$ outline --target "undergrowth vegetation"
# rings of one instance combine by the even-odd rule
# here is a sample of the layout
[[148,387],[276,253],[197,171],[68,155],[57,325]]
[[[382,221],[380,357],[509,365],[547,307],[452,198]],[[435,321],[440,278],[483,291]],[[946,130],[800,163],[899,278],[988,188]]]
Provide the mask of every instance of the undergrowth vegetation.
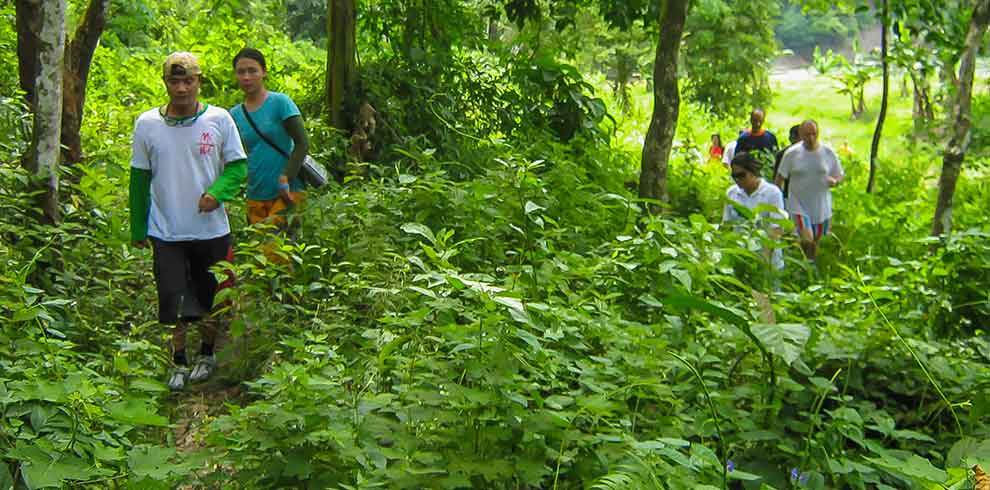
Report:
[[[217,379],[190,393],[170,394],[162,381],[170,361],[165,330],[156,323],[150,252],[128,246],[126,177],[132,117],[165,99],[156,74],[162,48],[99,48],[84,125],[87,163],[65,169],[64,223],[53,227],[32,224],[26,174],[16,165],[21,139],[0,142],[0,315],[7,320],[0,334],[0,488],[451,489],[972,488],[971,465],[990,466],[990,339],[987,334],[990,233],[982,218],[990,192],[976,162],[960,184],[955,220],[959,231],[939,242],[927,237],[937,156],[931,146],[912,145],[911,158],[884,161],[875,194],[865,194],[863,151],[842,154],[850,182],[836,190],[835,234],[824,243],[818,276],[805,266],[793,238],[776,243],[752,223],[736,229],[718,224],[728,180],[720,164],[699,164],[710,128],[728,124],[685,102],[670,174],[672,202],[668,213],[652,217],[622,184],[635,178],[638,156],[626,136],[637,133],[636,105],[622,117],[598,80],[552,60],[508,66],[495,55],[474,54],[431,67],[370,62],[363,86],[383,114],[382,154],[372,168],[310,196],[298,237],[275,245],[286,261],[271,261],[264,252],[272,235],[245,225],[242,204],[228,209],[235,227],[235,288],[224,290],[228,331]],[[312,49],[269,32],[281,55],[307,69],[274,73],[271,83],[317,105],[319,68],[303,58]],[[225,52],[216,49],[203,58],[213,85],[204,86],[204,100],[226,106],[236,99]],[[308,117],[314,152],[332,161],[342,156],[343,138],[316,117]],[[9,134],[24,123],[25,108],[11,99],[0,99],[0,125]],[[761,262],[763,246],[784,246],[787,268],[771,276]],[[209,32],[207,40],[248,35],[242,25]],[[902,133],[887,135],[888,141],[910,145]],[[833,117],[845,117],[841,98]]]

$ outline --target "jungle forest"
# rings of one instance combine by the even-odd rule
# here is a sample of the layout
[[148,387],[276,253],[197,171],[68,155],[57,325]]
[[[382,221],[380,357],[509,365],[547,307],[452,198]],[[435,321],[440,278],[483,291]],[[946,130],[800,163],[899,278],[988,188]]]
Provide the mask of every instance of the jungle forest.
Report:
[[681,490],[725,489],[990,490],[990,192],[990,0],[0,0],[0,400],[0,489],[304,489]]

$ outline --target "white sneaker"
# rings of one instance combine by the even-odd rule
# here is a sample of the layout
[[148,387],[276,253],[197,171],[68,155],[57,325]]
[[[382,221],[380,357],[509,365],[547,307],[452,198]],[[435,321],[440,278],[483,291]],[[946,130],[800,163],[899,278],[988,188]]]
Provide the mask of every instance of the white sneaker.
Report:
[[173,370],[168,382],[169,388],[174,391],[180,391],[185,387],[186,381],[189,376],[189,369],[185,367],[175,367]]
[[200,382],[209,378],[216,366],[216,361],[213,355],[206,356],[201,354],[198,359],[189,376],[189,381],[194,382]]

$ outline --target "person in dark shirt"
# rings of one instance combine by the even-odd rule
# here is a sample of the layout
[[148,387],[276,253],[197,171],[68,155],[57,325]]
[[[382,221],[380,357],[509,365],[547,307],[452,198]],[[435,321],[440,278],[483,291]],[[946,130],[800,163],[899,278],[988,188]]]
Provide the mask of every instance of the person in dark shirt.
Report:
[[765,112],[761,108],[756,108],[751,112],[750,119],[751,125],[750,130],[745,132],[738,138],[735,150],[738,153],[744,152],[755,155],[763,164],[763,168],[774,168],[771,166],[778,148],[777,139],[773,133],[763,128],[765,117]]

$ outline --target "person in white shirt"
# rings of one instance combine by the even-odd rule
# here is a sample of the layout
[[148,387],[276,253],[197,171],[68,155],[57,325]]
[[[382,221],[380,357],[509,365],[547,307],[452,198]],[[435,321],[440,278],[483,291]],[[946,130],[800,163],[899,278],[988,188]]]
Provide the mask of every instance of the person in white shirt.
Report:
[[831,188],[836,186],[844,179],[844,172],[834,151],[818,141],[818,124],[810,119],[803,122],[800,129],[801,144],[796,144],[787,149],[782,157],[776,180],[778,186],[782,185],[789,178],[787,209],[795,223],[803,251],[808,260],[814,264],[817,256],[817,247],[820,239],[829,232],[832,215],[832,201]]
[[[142,113],[136,120],[133,136],[129,193],[131,236],[134,246],[144,248],[150,245],[153,252],[153,269],[158,295],[158,319],[161,324],[174,326],[172,339],[175,368],[169,378],[168,386],[174,390],[182,390],[188,381],[201,381],[209,377],[216,365],[213,349],[217,332],[209,320],[212,315],[216,293],[224,284],[219,284],[209,267],[223,260],[232,261],[231,231],[224,203],[238,196],[247,172],[246,156],[236,125],[226,110],[200,102],[198,97],[202,74],[197,57],[189,52],[176,52],[168,56],[163,66],[163,80],[168,96],[167,104]],[[185,342],[188,323],[199,321],[201,336],[200,355],[190,373]]]
[[737,142],[736,140],[732,140],[723,148],[722,162],[727,169],[730,168],[732,160],[735,154],[735,150]]
[[[737,206],[749,209],[757,213],[756,218],[763,221],[768,227],[771,238],[778,239],[781,235],[780,226],[767,220],[771,218],[776,219],[784,219],[783,209],[784,205],[782,194],[777,186],[764,180],[761,176],[762,164],[751,154],[744,151],[735,155],[731,164],[731,176],[735,183],[727,189],[727,198],[729,202],[724,208],[723,222],[739,221],[745,219],[737,210]],[[773,268],[779,270],[784,268],[783,254],[780,248],[769,249],[765,247],[764,252],[768,257]],[[767,205],[775,210],[755,210],[759,205]]]

